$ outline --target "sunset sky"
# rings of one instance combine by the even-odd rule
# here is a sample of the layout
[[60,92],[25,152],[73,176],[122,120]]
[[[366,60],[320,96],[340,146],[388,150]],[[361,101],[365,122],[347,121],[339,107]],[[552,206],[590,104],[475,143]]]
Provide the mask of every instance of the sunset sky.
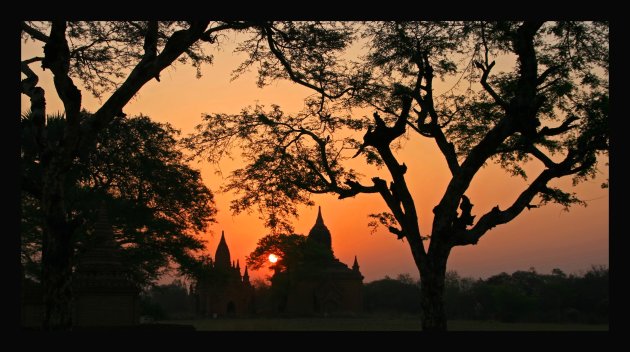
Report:
[[[549,272],[555,267],[574,274],[593,265],[609,265],[609,190],[599,187],[608,177],[608,169],[602,161],[598,179],[572,187],[570,178],[552,183],[575,192],[588,203],[588,207],[575,206],[567,213],[557,204],[538,209],[526,210],[511,223],[493,228],[474,246],[454,247],[448,267],[464,276],[481,277],[533,267],[540,272]],[[205,113],[237,113],[246,106],[258,104],[266,105],[277,104],[287,113],[302,110],[304,97],[312,93],[307,89],[284,80],[261,89],[256,87],[255,72],[250,72],[231,82],[231,73],[245,58],[233,53],[235,35],[227,35],[220,51],[213,51],[215,63],[202,67],[203,77],[196,79],[194,67],[180,65],[163,70],[160,83],[152,79],[123,110],[129,116],[144,114],[159,122],[167,122],[182,131],[182,136],[191,133]],[[366,282],[403,273],[419,276],[408,245],[383,229],[372,235],[368,226],[368,214],[385,211],[386,207],[379,195],[372,194],[341,200],[332,195],[312,196],[315,203],[321,206],[325,223],[331,232],[334,253],[344,263],[351,265],[356,254]],[[432,220],[432,210],[442,195],[449,179],[449,171],[443,158],[433,141],[413,134],[413,139],[403,142],[403,148],[397,152],[397,158],[408,166],[407,180],[415,198],[423,234],[429,234]],[[203,162],[192,166],[201,170],[206,185],[214,192],[218,211],[217,222],[204,237],[207,241],[208,252],[213,256],[223,230],[233,259],[239,259],[242,267],[246,256],[254,249],[259,238],[268,233],[256,213],[233,216],[228,207],[233,194],[218,192],[224,180],[213,165]],[[512,177],[492,164],[479,171],[467,193],[474,205],[473,214],[478,217],[498,204],[503,209],[514,200],[527,184],[523,179]],[[50,71],[42,72],[37,63],[30,67],[40,76],[40,84],[46,89],[47,113],[52,114],[63,109],[54,91]],[[316,221],[317,206],[302,208],[294,226],[297,233],[306,234]],[[41,43],[28,42],[22,46],[22,59],[42,55]],[[233,160],[225,160],[219,167],[225,177],[240,163],[236,152]],[[101,103],[83,90],[83,107],[94,112]],[[369,178],[380,171],[352,164]],[[29,108],[28,98],[22,94],[22,112]],[[267,276],[267,271],[249,272],[253,278]],[[371,111],[361,111],[358,116],[371,114]],[[537,170],[533,162],[529,170]]]

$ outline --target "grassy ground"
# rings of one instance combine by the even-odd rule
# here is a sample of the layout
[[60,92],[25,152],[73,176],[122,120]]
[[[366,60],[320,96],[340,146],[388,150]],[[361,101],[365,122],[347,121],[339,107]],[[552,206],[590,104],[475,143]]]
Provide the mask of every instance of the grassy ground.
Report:
[[[199,331],[417,331],[421,330],[419,318],[290,318],[241,318],[237,319],[209,319],[166,321],[160,323],[193,325]],[[565,324],[533,323],[506,323],[491,321],[456,321],[449,321],[448,328],[452,331],[605,331],[609,329],[608,325]]]

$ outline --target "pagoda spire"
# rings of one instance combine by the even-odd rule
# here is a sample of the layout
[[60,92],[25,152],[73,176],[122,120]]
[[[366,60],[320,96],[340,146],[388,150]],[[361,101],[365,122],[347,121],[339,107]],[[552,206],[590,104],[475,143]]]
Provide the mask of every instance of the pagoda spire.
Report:
[[248,285],[250,284],[248,272],[248,268],[246,265],[245,268],[243,276],[243,283],[247,284]]
[[316,225],[324,225],[324,222],[321,211],[321,206],[318,206],[318,213],[316,221]]
[[224,231],[222,231],[221,239],[216,249],[214,263],[215,261],[215,267],[231,268],[230,252],[227,244],[225,238]]
[[352,268],[353,271],[358,272],[359,272],[359,266],[356,254],[354,260],[354,262]]

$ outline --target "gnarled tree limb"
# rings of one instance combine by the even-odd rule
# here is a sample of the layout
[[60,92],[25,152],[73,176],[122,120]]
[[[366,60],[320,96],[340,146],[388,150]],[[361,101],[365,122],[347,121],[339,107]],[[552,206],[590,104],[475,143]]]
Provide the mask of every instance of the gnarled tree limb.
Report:
[[21,22],[21,29],[35,39],[41,41],[45,43],[49,41],[49,37],[40,31],[30,26],[25,22],[23,22],[25,21]]
[[525,208],[529,206],[533,198],[541,191],[545,188],[548,181],[555,177],[554,172],[546,168],[518,197],[508,209],[501,211],[498,206],[494,207],[491,211],[483,215],[471,230],[457,231],[454,245],[458,245],[477,244],[478,240],[489,230],[497,225],[504,224],[510,221],[520,214]]

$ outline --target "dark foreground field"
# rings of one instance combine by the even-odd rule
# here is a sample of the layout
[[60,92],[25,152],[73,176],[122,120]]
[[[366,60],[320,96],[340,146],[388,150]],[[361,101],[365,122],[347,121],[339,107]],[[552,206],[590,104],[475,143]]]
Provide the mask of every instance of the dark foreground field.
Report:
[[[245,319],[232,319],[182,320],[164,321],[160,323],[193,325],[198,331],[421,331],[419,318],[295,318]],[[506,323],[491,321],[461,321],[455,320],[448,323],[449,330],[454,331],[607,331],[610,327],[606,324],[591,325],[587,324],[524,323]]]

